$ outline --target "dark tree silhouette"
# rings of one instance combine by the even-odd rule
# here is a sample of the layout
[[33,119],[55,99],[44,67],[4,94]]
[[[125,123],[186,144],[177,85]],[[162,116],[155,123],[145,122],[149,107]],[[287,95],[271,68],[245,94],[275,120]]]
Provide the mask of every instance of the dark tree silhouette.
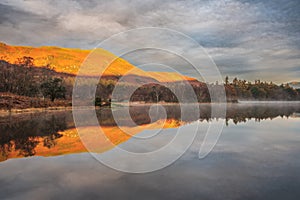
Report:
[[59,78],[51,78],[41,84],[41,88],[42,92],[45,97],[49,97],[50,98],[52,102],[56,99],[59,98],[65,98],[66,90],[64,86],[63,85],[63,80]]

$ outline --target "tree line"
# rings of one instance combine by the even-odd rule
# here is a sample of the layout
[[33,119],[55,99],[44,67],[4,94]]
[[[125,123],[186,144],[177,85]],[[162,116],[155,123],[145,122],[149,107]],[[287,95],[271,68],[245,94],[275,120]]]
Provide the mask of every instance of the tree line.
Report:
[[[120,85],[121,89],[117,95],[112,99],[112,94],[118,81],[122,77],[112,76],[102,77],[99,81],[93,77],[84,77],[78,87],[83,96],[90,96],[91,100],[98,106],[105,105],[109,105],[112,100],[117,102],[127,101],[152,102],[178,102],[184,98],[187,103],[192,102],[196,99],[197,102],[211,102],[211,98],[210,91],[220,91],[224,88],[226,93],[227,101],[232,102],[236,102],[239,100],[300,100],[300,90],[293,88],[287,84],[282,84],[278,85],[271,82],[267,82],[259,80],[252,82],[235,78],[229,81],[229,77],[225,77],[224,83],[204,83],[196,80],[190,81],[184,83],[179,81],[162,84],[158,82],[149,84],[142,84],[137,87],[135,83],[124,82]],[[75,80],[75,76],[73,75],[55,72],[49,65],[37,68],[33,66],[34,60],[30,57],[23,57],[18,59],[16,63],[12,64],[0,59],[0,93],[8,93],[35,98],[46,98],[53,102],[57,99],[64,99],[71,100],[73,87]],[[90,89],[90,85],[97,83],[96,95]],[[132,94],[127,91],[135,90]],[[142,80],[142,77],[136,77],[138,78]]]
[[49,98],[52,102],[58,98],[65,98],[67,92],[63,78],[56,76],[50,66],[46,66],[43,68],[37,68],[33,66],[33,58],[24,56],[24,57],[18,59],[16,63],[12,64],[2,60],[0,62],[0,92],[5,93],[9,93],[23,96],[32,97],[38,97]]
[[278,85],[271,82],[262,81],[258,79],[253,82],[244,80],[241,80],[237,78],[233,78],[232,82],[230,82],[228,76],[226,76],[225,81],[225,85],[229,87],[232,87],[236,92],[237,97],[241,100],[285,100],[289,101],[294,100],[300,100],[300,90],[292,87],[288,84],[282,84]]

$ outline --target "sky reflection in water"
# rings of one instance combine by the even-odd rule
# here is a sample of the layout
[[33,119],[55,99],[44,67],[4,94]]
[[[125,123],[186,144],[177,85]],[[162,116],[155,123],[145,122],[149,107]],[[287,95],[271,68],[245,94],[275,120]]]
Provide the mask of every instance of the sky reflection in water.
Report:
[[[43,199],[59,199],[64,197],[75,199],[100,199],[120,198],[131,199],[135,198],[152,199],[157,198],[164,199],[168,198],[179,199],[262,199],[299,199],[300,195],[299,189],[300,183],[299,171],[300,167],[300,139],[299,114],[299,106],[273,106],[267,105],[259,107],[253,105],[249,107],[234,106],[228,110],[229,125],[225,127],[215,149],[204,159],[198,160],[198,153],[204,133],[210,123],[219,123],[216,119],[208,122],[204,119],[200,126],[200,132],[190,149],[178,160],[170,166],[161,170],[151,173],[135,175],[118,172],[104,166],[98,162],[88,153],[73,154],[50,157],[43,157],[37,156],[15,159],[10,159],[0,163],[0,180],[1,184],[0,199]],[[54,144],[49,150],[57,148],[56,145],[60,145],[59,140],[66,136],[62,132],[73,128],[72,119],[67,113],[61,113],[54,116],[60,122],[65,119],[65,125],[58,124],[53,118],[52,114],[43,117],[47,123],[52,122],[52,131],[42,134],[40,129],[31,134],[29,138],[36,136],[44,139],[56,133],[64,135],[53,140]],[[164,143],[158,139],[157,141],[147,145],[133,146],[132,137],[125,142],[121,143],[121,147],[129,150],[148,151]],[[20,134],[16,121],[9,124],[1,118],[1,131],[6,130],[14,131]],[[164,139],[172,136],[177,127],[163,129]],[[27,124],[33,123],[31,118],[23,121],[22,127],[32,127]],[[259,119],[251,120],[246,120],[259,114],[263,120],[258,123]],[[1,145],[8,143],[2,136]],[[39,115],[38,123],[44,124],[42,119]],[[11,141],[15,140],[13,132],[11,135]],[[36,149],[34,153],[38,154],[40,149]],[[109,155],[112,150],[103,153]],[[105,121],[106,125],[113,122]],[[6,127],[14,127],[12,130]],[[22,120],[18,120],[19,124]]]

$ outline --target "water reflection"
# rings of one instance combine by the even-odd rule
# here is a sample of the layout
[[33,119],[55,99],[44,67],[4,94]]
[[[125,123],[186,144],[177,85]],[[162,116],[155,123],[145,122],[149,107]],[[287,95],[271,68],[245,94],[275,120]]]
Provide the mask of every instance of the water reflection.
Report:
[[32,156],[36,154],[36,149],[37,145],[41,143],[45,147],[49,149],[56,145],[56,140],[63,136],[59,132],[67,129],[66,119],[66,115],[46,115],[42,114],[37,116],[17,116],[6,118],[2,118],[0,126],[0,140],[1,160],[4,160],[11,156],[14,157],[23,157]]
[[[37,155],[42,156],[53,156],[74,153],[87,152],[81,141],[77,133],[72,117],[71,111],[63,111],[65,112],[29,114],[24,114],[0,117],[0,162],[12,158],[33,156]],[[126,110],[123,108],[115,108],[111,109],[105,108],[97,111],[97,116],[100,124],[105,131],[106,135],[113,144],[117,145],[128,140],[131,136],[124,132],[124,128],[132,133],[137,134],[144,130],[149,130],[161,128],[174,128],[191,123],[198,120],[209,122],[222,118],[221,114],[216,113],[212,117],[211,112],[211,106],[203,103],[200,107],[200,118],[195,118],[192,116],[185,121],[181,121],[180,111],[180,107],[175,105],[165,105],[167,119],[156,118],[153,122],[148,115],[150,106],[136,106],[130,107],[130,114],[136,125],[130,124],[128,118],[120,119],[118,128],[113,117],[113,112],[118,112],[119,117]],[[236,124],[253,119],[258,122],[262,120],[271,119],[278,117],[299,117],[300,109],[300,104],[294,103],[288,104],[228,104],[226,119],[226,124],[232,123]],[[104,152],[113,147],[106,140],[97,142],[97,147],[94,152]],[[93,130],[95,130],[97,125],[91,122],[90,126],[86,127],[88,133],[86,137],[90,137],[93,141]],[[82,113],[83,117],[85,113],[83,109]]]

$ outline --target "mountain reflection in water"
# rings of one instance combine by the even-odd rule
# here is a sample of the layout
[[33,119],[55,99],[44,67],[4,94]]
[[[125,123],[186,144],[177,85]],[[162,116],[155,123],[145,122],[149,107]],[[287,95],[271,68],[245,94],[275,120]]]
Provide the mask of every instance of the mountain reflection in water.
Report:
[[[30,114],[22,114],[0,117],[0,161],[4,161],[10,158],[34,156],[52,156],[85,152],[87,151],[81,141],[76,130],[71,111],[60,111],[58,112],[50,112]],[[174,128],[197,121],[209,122],[221,118],[225,118],[220,114],[216,113],[212,117],[210,104],[200,104],[200,118],[196,118],[192,116],[184,121],[181,120],[179,105],[164,105],[166,111],[167,119],[156,118],[153,122],[149,116],[149,112],[150,106],[134,106],[130,107],[130,115],[135,124],[134,126],[127,117],[118,120],[118,127],[113,116],[113,112],[118,112],[118,116],[122,116],[122,112],[125,112],[125,108],[113,108],[115,109],[104,108],[97,111],[97,116],[102,129],[104,130],[106,137],[110,140],[94,141],[97,146],[95,152],[103,152],[113,148],[110,142],[117,145],[130,139],[132,134],[138,134],[144,130],[148,130],[164,128]],[[272,119],[278,117],[299,117],[300,107],[300,103],[272,104],[246,104],[227,104],[226,124],[232,123],[236,124],[253,119],[258,122],[261,120]],[[98,128],[97,125],[91,122],[90,126],[84,127],[86,130],[86,135],[81,135],[81,137],[89,137],[93,143],[93,135]],[[125,134],[124,130],[129,131],[131,135]],[[82,116],[86,112],[82,110]]]

